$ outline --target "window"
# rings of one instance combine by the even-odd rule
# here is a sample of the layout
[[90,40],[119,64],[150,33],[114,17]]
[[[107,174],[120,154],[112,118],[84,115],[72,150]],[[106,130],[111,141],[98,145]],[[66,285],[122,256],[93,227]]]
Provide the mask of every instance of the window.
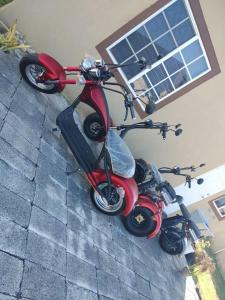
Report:
[[225,216],[225,196],[222,197],[218,199],[213,201],[213,203],[216,209],[220,216],[220,217],[224,218]]
[[[219,72],[219,67],[216,58],[198,0],[170,0],[172,1],[159,0],[151,7],[135,18],[96,47],[105,60],[115,63],[127,63],[134,62],[143,57],[147,60],[149,67],[141,71],[137,64],[118,69],[120,74],[117,76],[117,80],[127,84],[133,94],[140,97],[146,104],[149,98],[154,101],[160,107],[168,103]],[[140,107],[144,108],[140,101]],[[200,19],[199,26],[197,24]]]

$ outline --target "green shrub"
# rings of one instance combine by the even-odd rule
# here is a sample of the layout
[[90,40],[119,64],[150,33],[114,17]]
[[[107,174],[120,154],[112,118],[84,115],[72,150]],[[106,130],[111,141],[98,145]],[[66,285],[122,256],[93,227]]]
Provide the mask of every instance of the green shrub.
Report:
[[14,0],[0,0],[0,7],[5,5],[13,1]]

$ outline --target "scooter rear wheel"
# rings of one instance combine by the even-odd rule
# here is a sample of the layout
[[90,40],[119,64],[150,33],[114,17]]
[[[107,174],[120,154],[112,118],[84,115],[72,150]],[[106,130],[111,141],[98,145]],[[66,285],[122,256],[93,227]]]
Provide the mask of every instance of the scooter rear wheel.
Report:
[[[124,209],[125,205],[125,198],[121,198],[116,189],[115,186],[111,185],[111,193],[110,200],[108,201],[100,195],[97,191],[92,188],[91,187],[90,193],[91,199],[96,208],[105,214],[110,215],[117,215],[121,214]],[[108,190],[108,184],[107,182],[103,182],[98,185],[98,187],[102,193],[107,196]]]
[[102,120],[98,113],[95,112],[87,116],[85,120],[84,121],[83,126],[84,132],[87,137],[92,140],[97,141],[101,140],[105,135],[105,132]]
[[21,74],[23,79],[33,88],[41,92],[48,94],[53,94],[58,92],[58,85],[54,83],[48,84],[43,83],[37,81],[39,77],[43,75],[44,74],[46,70],[43,65],[39,62],[38,57],[38,56],[34,54],[29,54],[31,55],[24,56],[21,60],[19,65],[20,71]]
[[184,251],[185,247],[185,243],[184,239],[180,239],[180,234],[174,231],[168,231],[166,232],[162,232],[159,237],[159,244],[163,251],[171,255],[178,255],[182,253]]
[[144,207],[138,206],[136,206],[133,210],[127,217],[123,217],[122,220],[125,227],[132,235],[139,237],[144,237],[149,235],[154,230],[156,226],[156,222],[152,219],[152,212],[148,209]]

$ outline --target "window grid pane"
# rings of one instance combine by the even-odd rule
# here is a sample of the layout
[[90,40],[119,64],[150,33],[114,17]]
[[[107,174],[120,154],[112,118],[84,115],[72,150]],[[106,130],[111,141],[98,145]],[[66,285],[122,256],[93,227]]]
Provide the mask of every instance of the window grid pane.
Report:
[[223,197],[214,201],[213,202],[216,209],[221,216],[221,217],[225,217],[225,197]]
[[[165,69],[167,76],[156,82],[148,77],[149,69],[143,70],[138,72],[137,68],[128,67],[127,70],[121,67],[120,72],[122,71],[124,79],[128,82],[129,86],[133,87],[132,83],[145,75],[151,84],[153,86],[145,91],[136,93],[138,95],[142,94],[144,96],[151,88],[159,97],[156,103],[164,99],[170,94],[175,92],[210,70],[208,60],[204,52],[200,38],[195,30],[196,26],[190,15],[185,2],[188,0],[176,0],[169,6],[164,9],[160,10],[158,14],[149,19],[126,36],[108,50],[113,57],[115,62],[119,62],[114,55],[117,45],[121,46],[121,42],[126,41],[129,48],[129,54],[122,63],[131,61],[133,57],[140,59],[143,55],[152,67],[150,72],[157,71],[159,66]],[[183,64],[173,70],[168,70],[165,61],[170,57],[180,55]],[[195,44],[195,55],[200,55],[198,58],[188,53],[191,43]],[[182,12],[179,16],[175,15],[173,22],[173,7]],[[163,82],[164,80],[165,91],[163,92]],[[140,38],[135,42],[135,36]],[[185,38],[185,32],[188,32]],[[123,51],[120,56],[124,55]],[[161,22],[162,26],[159,28]],[[196,47],[198,43],[198,50]]]

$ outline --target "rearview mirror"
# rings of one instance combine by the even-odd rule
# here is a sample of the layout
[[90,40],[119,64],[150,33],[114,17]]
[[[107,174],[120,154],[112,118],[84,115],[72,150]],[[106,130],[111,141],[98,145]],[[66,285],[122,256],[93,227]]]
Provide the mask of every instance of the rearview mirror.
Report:
[[204,181],[204,179],[203,178],[199,178],[198,180],[197,178],[197,184],[201,185]]
[[150,114],[154,113],[156,107],[155,104],[149,103],[148,103],[145,108],[145,112],[149,115],[152,115]]
[[151,101],[150,94],[149,96],[147,92],[148,101],[148,105],[147,103],[145,107],[145,112],[149,115],[153,113],[156,109],[156,105],[154,101],[152,99]]
[[182,129],[177,129],[175,132],[175,136],[179,136],[183,131]]

